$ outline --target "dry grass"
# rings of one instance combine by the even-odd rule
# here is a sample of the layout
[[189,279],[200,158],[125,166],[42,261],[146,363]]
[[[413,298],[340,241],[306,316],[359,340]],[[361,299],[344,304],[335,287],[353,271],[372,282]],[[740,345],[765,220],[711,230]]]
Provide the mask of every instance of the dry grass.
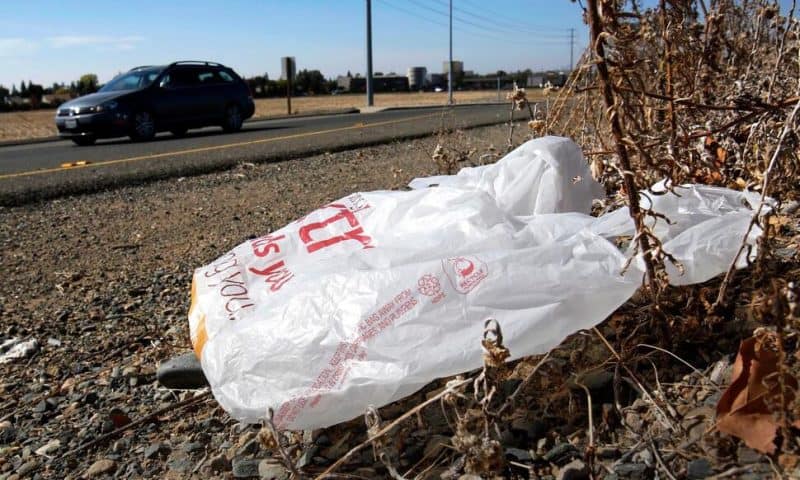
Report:
[[[0,141],[35,138],[51,136],[56,134],[53,118],[53,110],[39,110],[35,111],[0,113]],[[363,107],[365,103],[364,94],[333,95],[292,98],[292,109],[295,114],[311,113]],[[447,93],[420,92],[422,93],[384,93],[375,95],[375,103],[376,107],[425,106],[444,105],[447,100]],[[256,99],[256,117],[271,117],[287,115],[287,107],[285,98]],[[455,103],[479,103],[497,101],[496,91],[466,91],[454,93]],[[505,93],[501,91],[503,100]]]

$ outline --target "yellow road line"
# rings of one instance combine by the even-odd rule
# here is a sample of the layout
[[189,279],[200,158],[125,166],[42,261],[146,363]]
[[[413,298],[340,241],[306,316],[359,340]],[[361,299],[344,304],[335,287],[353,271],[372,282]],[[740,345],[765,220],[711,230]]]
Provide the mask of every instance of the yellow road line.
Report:
[[183,150],[125,158],[121,159],[95,162],[76,162],[69,168],[59,167],[0,175],[0,180],[59,172],[67,170],[73,171],[82,168],[95,167],[174,156],[178,156],[245,146],[299,138],[315,136],[331,133],[395,124],[432,117],[439,116],[439,113],[416,116],[398,120],[392,120],[367,124],[360,123],[355,125],[311,132],[302,133],[249,141]]

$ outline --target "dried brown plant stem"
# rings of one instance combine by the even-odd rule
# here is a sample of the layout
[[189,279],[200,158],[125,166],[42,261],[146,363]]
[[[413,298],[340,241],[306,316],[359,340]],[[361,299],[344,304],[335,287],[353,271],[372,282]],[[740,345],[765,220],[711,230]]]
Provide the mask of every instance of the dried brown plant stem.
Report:
[[651,403],[660,414],[665,421],[668,421],[667,426],[671,431],[679,431],[679,428],[675,426],[675,424],[670,421],[670,415],[659,406],[655,399],[647,390],[637,376],[628,366],[623,363],[622,358],[601,332],[594,326],[591,330],[599,337],[606,347],[616,359],[618,363],[626,372],[642,393],[643,397]]
[[184,408],[200,403],[211,396],[210,391],[206,391],[178,402],[159,409],[143,417],[129,423],[112,431],[100,436],[89,442],[82,444],[75,448],[63,454],[58,460],[62,460],[75,454],[113,438],[124,432],[135,428],[141,425],[157,418],[157,417],[166,413],[174,413]]
[[670,127],[670,135],[669,148],[670,156],[675,152],[675,143],[677,136],[677,123],[675,113],[675,103],[672,99],[673,95],[672,74],[672,46],[668,24],[666,4],[666,0],[660,0],[660,17],[662,32],[662,37],[664,44],[664,54],[665,90],[665,95],[670,98],[668,105],[668,120]]
[[798,101],[791,113],[785,120],[784,125],[767,169],[764,174],[761,189],[761,195],[759,203],[752,216],[742,240],[739,250],[731,263],[718,292],[717,298],[711,308],[715,310],[723,303],[725,297],[731,280],[736,269],[736,265],[743,252],[748,248],[748,237],[762,214],[765,206],[773,170],[778,162],[782,145],[787,135],[792,129],[798,110],[800,110],[800,101]]
[[319,480],[331,476],[332,472],[342,465],[353,455],[376,440],[392,430],[393,428],[406,419],[414,415],[430,404],[435,402],[447,395],[453,393],[456,389],[473,381],[472,379],[463,379],[450,382],[443,390],[436,395],[419,404],[379,430],[376,434],[358,445],[354,447],[314,479]]
[[264,422],[274,439],[279,453],[282,459],[284,465],[292,474],[292,478],[297,479],[303,478],[303,476],[299,473],[291,459],[283,447],[280,436],[274,423],[274,410],[270,407],[267,412],[267,417]]
[[588,0],[588,12],[591,34],[591,40],[597,59],[596,64],[603,97],[614,140],[615,150],[620,162],[625,190],[625,195],[628,204],[630,215],[634,221],[640,249],[647,273],[646,281],[652,295],[655,296],[657,292],[656,273],[652,256],[650,239],[644,232],[643,212],[640,207],[638,193],[621,123],[608,68],[606,63],[603,36],[603,24],[598,11],[599,6],[597,0]]
[[651,438],[650,442],[650,449],[658,464],[664,472],[667,477],[671,480],[678,480],[674,475],[669,469],[663,459],[654,441]]
[[[786,18],[787,25],[782,34],[776,60],[776,65],[780,65],[784,52],[787,36],[790,31],[791,22],[793,21],[796,7],[796,0],[793,0],[789,13]],[[774,68],[771,76],[767,94],[767,102],[771,101],[773,89],[780,69]]]

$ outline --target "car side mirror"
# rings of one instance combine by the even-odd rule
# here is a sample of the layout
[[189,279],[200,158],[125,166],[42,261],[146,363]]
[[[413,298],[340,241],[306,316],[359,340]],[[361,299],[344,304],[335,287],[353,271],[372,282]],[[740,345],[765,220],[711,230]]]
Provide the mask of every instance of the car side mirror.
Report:
[[162,78],[158,84],[159,88],[163,89],[167,89],[170,88],[169,82],[169,78]]

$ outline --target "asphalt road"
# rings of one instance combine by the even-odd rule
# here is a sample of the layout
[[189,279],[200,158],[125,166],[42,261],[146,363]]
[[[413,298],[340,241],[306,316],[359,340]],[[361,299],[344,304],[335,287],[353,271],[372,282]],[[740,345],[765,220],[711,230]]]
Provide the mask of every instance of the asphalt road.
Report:
[[274,161],[428,135],[442,128],[466,128],[503,122],[508,120],[508,105],[472,105],[446,109],[441,107],[391,110],[365,114],[346,114],[247,122],[242,131],[234,134],[224,134],[217,127],[194,131],[181,139],[164,133],[151,142],[135,143],[125,139],[104,140],[90,147],[79,147],[67,141],[0,147],[0,205],[15,205],[62,195],[88,192],[156,179],[197,174],[227,168],[242,162],[259,162]]

